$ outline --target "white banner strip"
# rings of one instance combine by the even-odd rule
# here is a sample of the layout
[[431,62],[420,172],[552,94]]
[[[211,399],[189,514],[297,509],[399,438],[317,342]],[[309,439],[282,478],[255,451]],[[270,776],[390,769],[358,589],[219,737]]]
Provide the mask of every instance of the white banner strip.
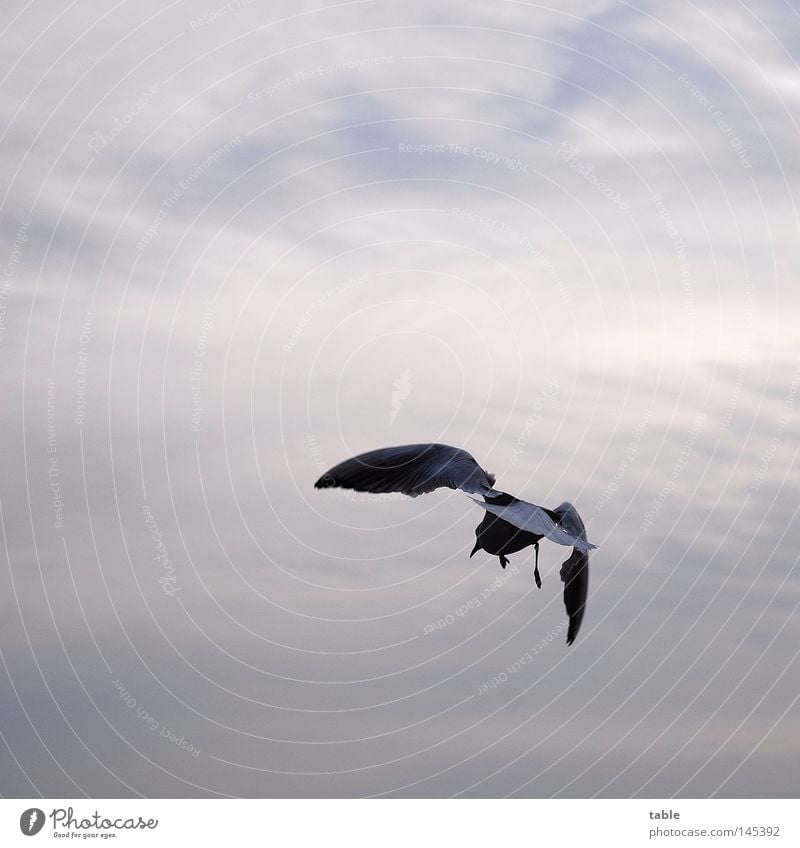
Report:
[[647,845],[800,846],[800,804],[794,800],[697,800],[675,801],[622,800],[75,800],[28,800],[0,800],[0,843],[4,845],[36,845],[32,840],[100,841],[129,846],[236,845],[314,846],[345,845],[349,848],[428,848],[432,846],[455,846],[460,848],[501,846],[612,845],[618,848]]

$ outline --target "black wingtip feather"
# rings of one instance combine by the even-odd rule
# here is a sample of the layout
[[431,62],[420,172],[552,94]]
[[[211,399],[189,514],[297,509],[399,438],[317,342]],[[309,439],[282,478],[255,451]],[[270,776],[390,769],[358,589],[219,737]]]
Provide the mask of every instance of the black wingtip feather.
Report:
[[588,592],[589,568],[588,555],[573,549],[573,554],[562,564],[561,575],[564,585],[564,601],[569,618],[569,624],[566,645],[572,645],[580,629],[584,615]]

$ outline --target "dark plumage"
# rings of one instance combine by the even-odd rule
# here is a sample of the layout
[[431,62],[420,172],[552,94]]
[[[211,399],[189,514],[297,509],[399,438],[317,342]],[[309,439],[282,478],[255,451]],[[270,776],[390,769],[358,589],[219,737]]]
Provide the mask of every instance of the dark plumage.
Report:
[[[534,577],[537,587],[541,589],[542,583],[538,568],[538,548],[542,535],[519,529],[500,517],[488,512],[475,530],[476,542],[470,554],[470,558],[480,549],[497,556],[504,570],[509,563],[508,556],[532,545],[535,549]],[[560,576],[565,585],[563,598],[569,619],[567,644],[571,645],[576,637],[582,621],[588,593],[588,554],[573,548],[573,554],[562,564]],[[562,505],[558,510],[546,511],[559,523],[564,519],[569,505]],[[585,528],[573,508],[574,518],[580,525],[577,534],[585,536]],[[513,499],[513,496],[503,495],[503,497]]]
[[588,551],[596,547],[587,542],[585,527],[574,507],[566,501],[553,511],[494,489],[495,477],[482,469],[471,455],[462,449],[442,444],[430,443],[383,448],[367,452],[346,460],[333,467],[316,481],[315,488],[342,488],[375,493],[399,492],[414,497],[442,487],[461,490],[484,499],[472,499],[487,512],[476,529],[476,543],[469,557],[481,549],[498,557],[503,568],[508,564],[507,556],[533,544],[535,552],[534,578],[539,589],[542,584],[538,568],[539,541],[545,537],[559,544],[573,547],[573,554],[563,563],[560,574],[565,585],[564,601],[569,618],[567,644],[572,644],[579,630],[585,609],[588,586]]
[[480,550],[499,557],[500,563],[504,569],[508,563],[507,556],[517,552],[531,545],[536,545],[544,537],[518,528],[501,518],[490,513],[486,513],[475,531],[476,537],[476,542],[471,552],[470,557]]

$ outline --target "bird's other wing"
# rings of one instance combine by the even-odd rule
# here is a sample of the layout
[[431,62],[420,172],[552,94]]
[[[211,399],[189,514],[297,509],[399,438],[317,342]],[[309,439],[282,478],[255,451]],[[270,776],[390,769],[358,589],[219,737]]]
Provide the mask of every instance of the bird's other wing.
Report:
[[574,547],[585,553],[597,547],[585,541],[585,531],[582,539],[578,533],[574,533],[554,519],[555,512],[499,492],[505,503],[492,502],[491,495],[485,503],[473,497],[474,502],[484,509],[502,518],[509,523],[523,530],[545,537],[558,544]]
[[413,497],[444,487],[463,490],[468,493],[493,495],[494,476],[487,473],[467,451],[447,445],[432,443],[381,448],[358,455],[333,467],[316,481],[315,488],[337,487],[375,493],[399,492]]
[[[589,570],[588,554],[574,548],[571,556],[563,563],[560,573],[564,585],[564,601],[569,619],[567,644],[571,645],[578,633],[584,613],[588,592]],[[561,524],[570,532],[585,540],[586,532],[582,519],[573,505],[566,502],[556,508],[555,512],[561,517]]]

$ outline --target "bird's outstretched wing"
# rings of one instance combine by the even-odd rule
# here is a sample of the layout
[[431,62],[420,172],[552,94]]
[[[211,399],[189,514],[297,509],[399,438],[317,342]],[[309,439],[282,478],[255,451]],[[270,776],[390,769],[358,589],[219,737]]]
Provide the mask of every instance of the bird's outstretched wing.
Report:
[[467,451],[443,444],[429,443],[382,448],[358,455],[333,467],[316,481],[315,488],[337,487],[375,493],[399,492],[412,497],[427,493],[441,487],[460,489],[468,493],[493,496],[499,494],[493,490],[494,476],[486,472]]
[[[588,553],[575,548],[569,558],[563,563],[560,573],[561,578],[564,583],[564,601],[569,619],[567,644],[571,645],[578,633],[584,613],[588,590],[589,570]],[[584,540],[587,538],[584,524],[573,504],[565,502],[554,510],[561,518],[561,523],[567,531]]]
[[[584,553],[597,547],[587,542],[584,529],[582,538],[579,532],[572,532],[577,526],[573,520],[566,526],[563,519],[558,523],[554,518],[554,513],[558,513],[516,498],[499,493],[502,497],[493,499],[491,495],[486,502],[473,498],[474,502],[484,509],[498,516],[518,528],[547,538],[561,545],[573,547]],[[572,505],[568,505],[577,518],[581,529],[583,525]]]
[[587,542],[585,527],[577,511],[570,503],[564,503],[552,511],[493,489],[495,478],[484,470],[467,451],[447,445],[431,443],[383,448],[358,455],[333,467],[316,481],[315,488],[337,487],[375,493],[399,492],[414,497],[444,487],[482,496],[485,500],[473,499],[483,509],[496,515],[515,527],[573,548],[572,554],[562,565],[561,578],[564,583],[564,601],[569,618],[567,645],[572,644],[582,623],[588,588],[588,551],[597,547]]

